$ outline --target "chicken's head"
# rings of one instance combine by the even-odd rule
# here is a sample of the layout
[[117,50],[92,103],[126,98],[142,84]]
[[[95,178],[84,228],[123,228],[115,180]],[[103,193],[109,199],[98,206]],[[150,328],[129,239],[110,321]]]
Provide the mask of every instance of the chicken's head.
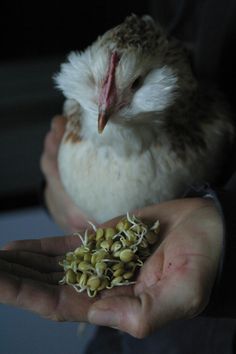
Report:
[[162,113],[172,105],[178,95],[181,54],[170,48],[167,36],[162,28],[148,16],[138,17],[132,14],[122,24],[108,31],[82,53],[71,52],[68,63],[62,65],[62,69],[56,79],[58,85],[63,91],[66,97],[77,101],[88,114],[87,115],[98,127],[98,132],[102,132],[108,122],[116,124],[146,124],[161,121]]

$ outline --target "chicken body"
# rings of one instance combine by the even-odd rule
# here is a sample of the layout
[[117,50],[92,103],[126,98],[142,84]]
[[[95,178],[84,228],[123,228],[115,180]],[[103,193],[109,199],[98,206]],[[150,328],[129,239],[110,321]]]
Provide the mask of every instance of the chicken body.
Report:
[[100,222],[143,206],[175,198],[181,195],[190,184],[205,181],[215,181],[219,175],[225,152],[232,142],[234,130],[227,110],[219,97],[203,92],[193,75],[187,53],[174,39],[169,39],[160,26],[155,24],[149,16],[139,18],[132,14],[120,25],[107,32],[82,53],[72,53],[56,78],[57,84],[67,98],[64,108],[68,121],[65,134],[59,151],[59,168],[63,184],[74,201],[91,219]]

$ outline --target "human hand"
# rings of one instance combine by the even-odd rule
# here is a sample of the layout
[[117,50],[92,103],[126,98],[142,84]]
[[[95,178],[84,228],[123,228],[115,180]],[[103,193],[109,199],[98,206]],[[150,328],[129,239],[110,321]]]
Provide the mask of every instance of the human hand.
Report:
[[[152,222],[159,218],[161,225],[161,241],[159,246],[141,269],[135,285],[119,287],[104,291],[97,297],[92,299],[85,293],[78,294],[72,287],[65,285],[57,285],[58,280],[62,278],[62,274],[58,265],[59,256],[79,246],[79,239],[73,236],[38,240],[17,241],[6,246],[4,251],[0,251],[0,302],[21,307],[33,311],[45,317],[56,320],[75,321],[88,321],[95,324],[115,327],[136,337],[141,338],[166,324],[178,319],[190,318],[201,312],[208,303],[218,268],[222,247],[223,230],[221,218],[212,201],[198,198],[191,198],[173,201],[151,206],[137,211],[136,215],[146,221]],[[116,218],[102,226],[113,226],[118,222]]]
[[57,160],[60,143],[64,133],[67,120],[64,116],[57,116],[52,120],[51,129],[45,137],[44,148],[41,158],[41,169],[44,175],[46,182],[46,187],[44,193],[45,200],[50,213],[57,224],[67,232],[73,232],[88,226],[87,222],[88,218],[75,204],[71,199],[65,190],[62,184],[59,173]]
[[137,216],[153,222],[158,218],[161,224],[161,232],[162,242],[152,256],[146,261],[139,274],[137,282],[134,286],[115,288],[102,294],[102,298],[94,303],[90,308],[88,314],[88,320],[92,323],[105,326],[115,327],[136,337],[141,338],[146,336],[155,330],[175,320],[190,318],[200,313],[207,305],[216,276],[222,249],[223,228],[221,218],[214,204],[211,200],[196,198],[177,200],[145,208],[136,213]]
[[58,281],[63,277],[62,268],[59,264],[61,256],[79,246],[81,242],[78,237],[72,236],[57,237],[29,240],[16,241],[9,244],[0,251],[0,303],[19,307],[36,313],[45,318],[58,321],[86,321],[89,308],[94,301],[84,293],[78,294],[72,287],[64,285],[59,285]]

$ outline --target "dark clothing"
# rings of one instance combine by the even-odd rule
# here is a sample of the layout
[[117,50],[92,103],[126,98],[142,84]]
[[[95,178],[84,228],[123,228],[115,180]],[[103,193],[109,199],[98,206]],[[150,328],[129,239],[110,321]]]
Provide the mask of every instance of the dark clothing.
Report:
[[234,338],[236,322],[228,319],[216,320],[208,318],[203,318],[199,317],[192,320],[184,321],[178,321],[161,329],[144,339],[137,339],[125,334],[123,334],[113,329],[102,327],[98,328],[97,333],[87,349],[86,354],[236,354],[236,346],[234,342]]
[[[158,21],[166,28],[169,34],[176,37],[183,42],[189,48],[191,55],[193,70],[199,81],[207,85],[213,85],[218,87],[226,96],[232,108],[233,118],[236,125],[236,71],[235,67],[236,59],[236,0],[169,0],[161,1],[151,1],[154,18]],[[225,223],[225,251],[223,264],[218,285],[211,300],[215,304],[209,304],[208,311],[204,312],[212,316],[231,317],[236,317],[236,308],[235,304],[236,294],[236,282],[234,282],[236,266],[235,262],[236,240],[236,220],[235,216],[236,204],[236,149],[234,148],[229,158],[228,165],[222,173],[222,184],[216,191],[220,202]]]
[[[226,96],[232,108],[234,121],[236,125],[236,71],[235,67],[236,59],[236,2],[233,0],[196,0],[192,1],[184,0],[177,1],[173,0],[156,1],[155,6],[157,18],[166,28],[169,33],[184,42],[191,51],[192,63],[195,74],[200,81],[210,85],[216,85]],[[236,318],[236,308],[235,304],[236,294],[236,282],[234,281],[236,268],[235,260],[236,242],[236,220],[235,216],[236,204],[236,155],[234,146],[227,168],[222,173],[222,179],[224,182],[216,192],[220,201],[225,224],[225,249],[224,260],[219,280],[210,303],[207,310],[203,313],[211,316],[232,317]],[[162,16],[158,19],[158,12],[162,7]]]
[[[107,340],[100,341],[105,328],[100,328],[96,336],[88,349],[88,354],[96,353],[151,354],[231,354],[236,353],[235,337],[236,329],[236,240],[236,172],[236,165],[235,152],[231,151],[229,168],[221,172],[224,182],[216,191],[217,197],[220,202],[225,224],[225,246],[223,260],[218,279],[208,306],[202,314],[195,319],[184,321],[177,321],[141,340],[136,339],[126,334],[120,334],[112,329],[107,329],[105,337],[111,339],[117,351],[106,345]],[[197,78],[205,84],[216,85],[225,93],[232,107],[235,121],[236,103],[236,71],[234,66],[236,62],[236,0],[153,0],[151,7],[153,17],[166,28],[169,34],[173,35],[185,43],[191,52],[193,69]]]

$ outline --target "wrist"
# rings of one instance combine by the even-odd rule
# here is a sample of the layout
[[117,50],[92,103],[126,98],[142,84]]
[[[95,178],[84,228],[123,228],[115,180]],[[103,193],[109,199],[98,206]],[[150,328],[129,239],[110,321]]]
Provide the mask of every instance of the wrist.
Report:
[[188,198],[189,197],[199,197],[204,199],[208,201],[212,206],[218,214],[218,222],[221,229],[220,233],[213,234],[212,237],[217,237],[218,239],[212,242],[214,248],[217,246],[218,251],[218,260],[217,262],[218,266],[216,271],[215,280],[212,289],[208,304],[204,310],[200,315],[208,315],[215,311],[218,306],[219,299],[220,295],[220,289],[224,263],[225,259],[225,248],[226,250],[225,241],[225,237],[226,233],[224,212],[223,211],[222,206],[219,195],[208,183],[205,183],[201,185],[194,185],[189,188],[186,192],[184,196]]

